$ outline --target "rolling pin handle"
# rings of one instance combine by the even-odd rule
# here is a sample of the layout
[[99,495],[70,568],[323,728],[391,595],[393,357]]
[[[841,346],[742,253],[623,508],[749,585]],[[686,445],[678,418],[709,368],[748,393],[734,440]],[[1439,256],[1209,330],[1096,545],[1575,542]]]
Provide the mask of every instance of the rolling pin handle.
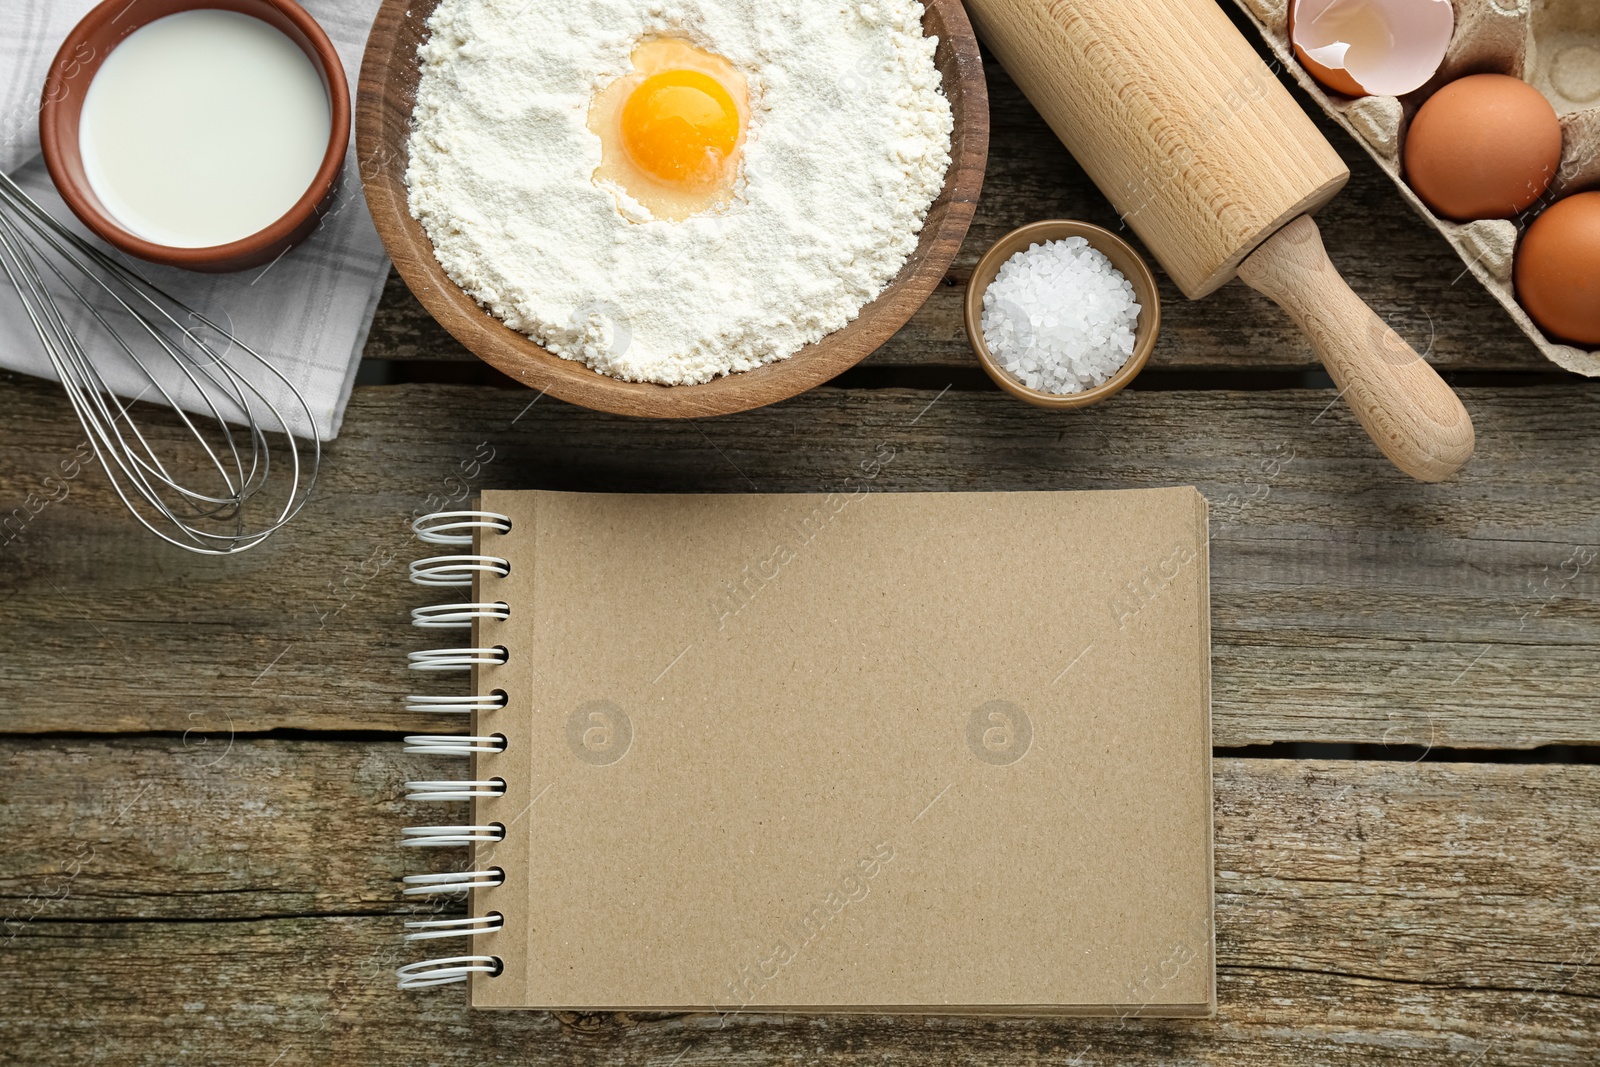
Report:
[[1280,305],[1304,332],[1344,398],[1377,446],[1401,471],[1423,482],[1439,482],[1457,472],[1473,454],[1475,437],[1471,420],[1460,400],[1436,371],[1350,289],[1328,258],[1315,222],[1302,215],[1261,244],[1238,268],[1239,278]]

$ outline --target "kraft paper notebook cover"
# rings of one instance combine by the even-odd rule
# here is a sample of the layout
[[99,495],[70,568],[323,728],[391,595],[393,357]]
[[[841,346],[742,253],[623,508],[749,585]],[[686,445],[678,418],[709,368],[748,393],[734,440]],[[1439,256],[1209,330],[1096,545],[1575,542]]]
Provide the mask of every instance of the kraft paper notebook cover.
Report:
[[506,560],[508,575],[479,574],[473,600],[507,604],[508,619],[475,622],[473,646],[505,648],[506,663],[476,668],[475,692],[507,694],[505,708],[475,714],[474,735],[504,734],[505,751],[475,756],[474,780],[504,779],[505,796],[475,799],[473,823],[505,825],[504,841],[477,844],[473,869],[504,871],[503,885],[472,890],[471,914],[504,916],[471,950],[499,959],[499,975],[472,974],[470,1003],[479,1008],[766,1010],[1201,1015],[1214,1011],[1210,773],[1208,572],[1205,500],[1193,488],[1112,492],[659,496],[487,491],[480,508],[510,517],[511,532],[479,531],[476,552]]

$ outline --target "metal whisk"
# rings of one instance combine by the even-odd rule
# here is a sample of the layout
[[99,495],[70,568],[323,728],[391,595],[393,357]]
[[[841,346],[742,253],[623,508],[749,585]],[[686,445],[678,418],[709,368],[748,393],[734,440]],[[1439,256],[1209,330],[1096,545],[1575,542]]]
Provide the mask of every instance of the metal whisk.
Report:
[[[320,464],[321,443],[310,408],[295,386],[265,358],[131,269],[114,260],[58,222],[9,177],[0,172],[0,269],[12,282],[99,461],[120,498],[139,522],[168,543],[201,554],[228,555],[254,547],[292,519],[310,498]],[[192,442],[164,455],[134,420],[134,404],[144,398],[171,406]],[[252,373],[280,383],[297,400],[312,434],[310,442],[297,441],[273,400],[252,379]],[[122,359],[142,375],[143,391],[130,400],[114,395],[101,372],[109,359]],[[110,340],[90,351],[57,301],[57,291],[69,294],[88,311],[95,333]],[[271,438],[280,436],[288,449],[288,484],[267,492],[274,463]],[[173,395],[186,382],[199,397],[196,414],[182,409]],[[257,497],[267,521],[252,523],[246,517],[246,503]],[[109,298],[110,316],[96,303]]]

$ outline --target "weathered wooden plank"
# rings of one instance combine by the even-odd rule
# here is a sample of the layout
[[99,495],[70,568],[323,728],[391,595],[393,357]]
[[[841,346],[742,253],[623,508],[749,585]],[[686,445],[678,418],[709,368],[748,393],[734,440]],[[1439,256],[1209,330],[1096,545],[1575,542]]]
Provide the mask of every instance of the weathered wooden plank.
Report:
[[[1352,170],[1351,184],[1318,216],[1330,255],[1359,294],[1417,348],[1445,370],[1555,371],[1463,267],[1451,247],[1408,208],[1372,159],[1313,106],[1307,108]],[[992,123],[990,160],[978,213],[948,279],[904,329],[865,363],[869,366],[978,366],[963,333],[961,304],[968,273],[986,247],[1012,228],[1044,218],[1077,218],[1118,229],[1114,211],[999,67],[989,61]],[[1187,302],[1160,270],[1163,331],[1149,366],[1170,369],[1318,369],[1307,343],[1287,318],[1264,297],[1235,282],[1202,302]],[[472,359],[471,355],[437,325],[392,273],[365,352],[369,359]]]
[[[1201,1022],[582,1015],[470,1013],[459,989],[399,995],[390,972],[415,954],[398,940],[399,915],[365,915],[402,866],[391,788],[410,762],[393,744],[245,741],[212,768],[189,762],[160,739],[70,740],[28,745],[37,787],[1,778],[19,838],[5,851],[4,908],[16,912],[15,890],[34,876],[45,893],[61,892],[41,870],[91,844],[95,851],[58,901],[31,921],[8,924],[8,1010],[0,1014],[0,1037],[16,1063],[231,1063],[247,1047],[264,1063],[486,1062],[718,1063],[970,1060],[1003,1064],[1592,1064],[1600,1047],[1600,767],[1219,760],[1215,766],[1219,1017]],[[340,778],[372,791],[366,804],[351,803]],[[1165,961],[1153,960],[1147,980],[1157,983]],[[45,783],[72,799],[52,802]],[[308,918],[298,908],[339,912]]]
[[[233,560],[192,559],[137,530],[93,471],[78,477],[0,550],[2,722],[13,731],[223,728],[227,714],[242,728],[415,728],[397,698],[416,682],[399,665],[429,638],[407,625],[408,608],[431,600],[404,580],[405,561],[426,553],[407,533],[408,515],[488,487],[661,491],[1093,489],[1194,483],[1212,500],[1215,733],[1219,745],[1291,740],[1509,747],[1600,741],[1593,700],[1600,687],[1599,469],[1573,452],[1573,427],[1593,426],[1600,411],[1600,385],[1466,391],[1479,427],[1479,454],[1457,481],[1421,486],[1392,471],[1330,391],[1214,392],[1128,391],[1106,405],[1078,413],[1044,413],[996,392],[822,389],[769,409],[694,424],[628,421],[497,388],[418,386],[357,389],[343,436],[329,448],[321,497],[271,543]],[[43,480],[78,444],[72,421],[52,385],[0,381],[0,518],[52,493]],[[869,480],[859,466],[886,444],[893,459]]]
[[8,739],[0,742],[0,811],[4,811],[5,847],[0,863],[0,938],[13,939],[28,922],[68,918],[217,919],[323,914],[396,913],[400,909],[399,877],[460,860],[452,850],[400,848],[402,826],[428,822],[427,812],[402,800],[406,775],[449,777],[453,769],[444,758],[405,755],[400,742],[287,742],[244,736],[198,724],[195,729],[180,735],[91,739]]

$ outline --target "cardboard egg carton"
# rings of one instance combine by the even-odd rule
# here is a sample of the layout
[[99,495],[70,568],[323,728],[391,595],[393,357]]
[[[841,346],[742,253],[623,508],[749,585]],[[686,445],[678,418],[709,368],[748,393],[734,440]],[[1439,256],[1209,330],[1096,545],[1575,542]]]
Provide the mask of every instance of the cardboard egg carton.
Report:
[[[1288,31],[1288,0],[1234,0],[1252,19],[1277,57],[1329,116],[1347,129],[1389,175],[1413,209],[1446,236],[1469,268],[1548,359],[1567,370],[1588,376],[1600,376],[1600,351],[1588,351],[1548,339],[1515,300],[1512,269],[1517,239],[1539,209],[1564,195],[1600,186],[1600,0],[1454,0],[1455,26],[1448,52],[1436,75],[1424,87],[1403,97],[1374,96],[1352,99],[1324,90],[1296,60]],[[1525,80],[1550,100],[1560,118],[1563,134],[1562,164],[1547,196],[1517,219],[1459,223],[1434,215],[1405,182],[1402,172],[1402,145],[1411,118],[1432,93],[1456,78],[1486,72],[1506,74]]]

